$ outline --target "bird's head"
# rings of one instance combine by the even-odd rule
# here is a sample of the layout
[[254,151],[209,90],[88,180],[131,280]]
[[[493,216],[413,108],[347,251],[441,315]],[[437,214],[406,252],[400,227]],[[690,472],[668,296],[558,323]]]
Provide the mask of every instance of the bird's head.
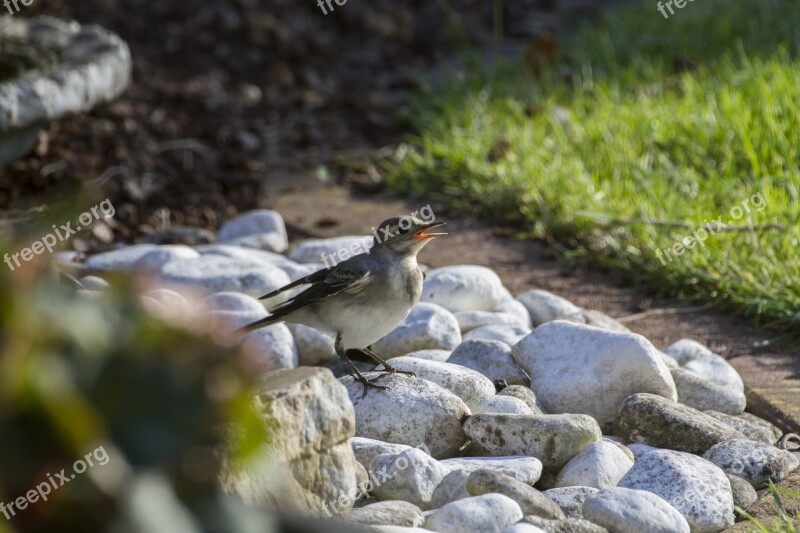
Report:
[[374,248],[382,247],[395,253],[416,255],[432,238],[448,234],[441,232],[431,232],[430,230],[445,224],[444,222],[427,222],[412,216],[392,217],[381,223],[374,233]]

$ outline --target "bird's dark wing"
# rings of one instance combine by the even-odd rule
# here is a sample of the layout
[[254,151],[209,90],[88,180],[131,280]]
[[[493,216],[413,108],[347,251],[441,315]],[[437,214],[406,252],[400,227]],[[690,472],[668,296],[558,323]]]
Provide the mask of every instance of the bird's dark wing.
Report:
[[260,297],[259,299],[262,300],[274,297],[285,291],[304,284],[314,283],[322,281],[331,273],[331,269],[323,269],[298,279],[278,289]]
[[343,263],[328,271],[324,279],[313,283],[309,288],[270,310],[271,317],[278,318],[292,312],[344,291],[357,293],[364,289],[372,280],[369,269],[363,265],[353,264],[347,265]]

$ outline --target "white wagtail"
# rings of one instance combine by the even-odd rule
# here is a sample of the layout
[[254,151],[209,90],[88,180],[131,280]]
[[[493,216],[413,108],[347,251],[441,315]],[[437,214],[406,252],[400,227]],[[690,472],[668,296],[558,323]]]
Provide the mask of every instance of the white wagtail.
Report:
[[270,316],[243,327],[241,331],[246,332],[281,321],[306,325],[335,335],[335,350],[349,368],[353,377],[363,383],[365,395],[368,387],[383,389],[388,388],[367,380],[348,357],[348,352],[361,352],[383,365],[384,372],[413,374],[395,369],[371,350],[370,345],[390,332],[406,318],[421,296],[424,274],[417,262],[417,254],[433,237],[447,234],[427,232],[445,223],[441,222],[427,223],[414,217],[393,217],[383,222],[378,229],[369,252],[354,256],[332,267],[314,272],[260,298],[271,298],[285,291],[306,284],[311,286],[270,310]]

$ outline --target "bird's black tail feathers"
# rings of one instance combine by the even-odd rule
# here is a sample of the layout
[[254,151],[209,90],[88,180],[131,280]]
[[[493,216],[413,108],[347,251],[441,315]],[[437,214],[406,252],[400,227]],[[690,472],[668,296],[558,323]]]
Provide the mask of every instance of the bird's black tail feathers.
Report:
[[244,334],[269,325],[281,321],[280,317],[272,315],[246,325],[235,331],[239,334]]

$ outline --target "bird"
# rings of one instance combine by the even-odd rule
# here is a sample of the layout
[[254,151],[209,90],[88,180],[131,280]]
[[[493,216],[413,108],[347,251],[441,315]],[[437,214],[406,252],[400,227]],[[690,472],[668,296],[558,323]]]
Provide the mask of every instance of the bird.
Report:
[[[332,266],[307,275],[261,297],[261,300],[272,298],[295,288],[308,285],[305,289],[269,310],[269,316],[240,328],[242,334],[282,321],[309,326],[335,336],[334,350],[347,366],[353,378],[363,383],[365,396],[369,388],[389,389],[374,382],[388,374],[414,374],[396,369],[371,350],[371,345],[397,327],[408,315],[421,296],[425,275],[417,261],[418,252],[435,237],[448,234],[443,232],[430,232],[446,223],[433,221],[424,221],[414,216],[400,216],[387,219],[373,233],[373,246],[364,252]],[[360,353],[383,365],[382,375],[371,382],[363,376],[347,354]]]

